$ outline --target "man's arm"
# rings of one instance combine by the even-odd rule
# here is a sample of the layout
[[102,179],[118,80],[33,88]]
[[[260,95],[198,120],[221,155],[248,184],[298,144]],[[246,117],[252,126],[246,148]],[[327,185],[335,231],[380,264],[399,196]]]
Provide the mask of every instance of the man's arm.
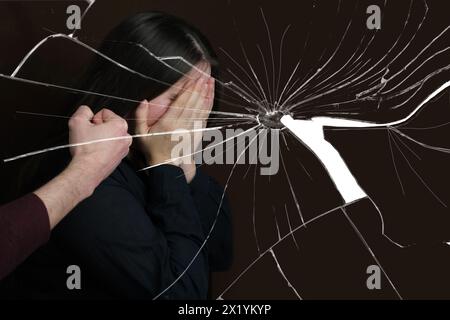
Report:
[[73,159],[64,171],[48,183],[31,194],[25,196],[13,202],[0,207],[0,280],[8,274],[30,254],[48,239],[50,230],[69,212],[81,201],[90,196],[98,184],[111,173],[128,151],[132,138],[128,137],[126,122],[112,112],[105,109],[94,115],[89,107],[81,106],[69,121],[70,135],[70,143],[74,144],[112,137],[124,136],[124,139],[78,146],[71,149]]
[[116,115],[110,110],[104,109],[94,115],[88,106],[81,106],[69,121],[69,139],[70,144],[77,144],[102,139],[118,137],[124,137],[124,139],[81,145],[71,148],[72,160],[66,169],[59,175],[45,185],[34,192],[44,203],[47,209],[51,230],[69,212],[81,201],[90,196],[98,185],[102,181],[110,174],[127,154],[131,143],[131,138],[127,132],[127,124],[125,120]]

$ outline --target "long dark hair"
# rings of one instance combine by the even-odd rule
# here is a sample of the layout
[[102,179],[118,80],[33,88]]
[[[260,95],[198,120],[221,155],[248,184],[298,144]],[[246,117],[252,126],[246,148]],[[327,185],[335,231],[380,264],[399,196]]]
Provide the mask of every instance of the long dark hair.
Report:
[[[217,57],[206,37],[195,28],[179,18],[160,12],[144,12],[128,17],[112,30],[103,41],[98,50],[102,55],[97,54],[76,87],[92,94],[85,94],[71,103],[65,113],[68,117],[81,105],[88,105],[95,113],[105,107],[112,110],[118,115],[124,116],[131,113],[138,105],[137,101],[148,100],[155,98],[179,80],[185,74],[191,70],[191,66],[203,61],[208,62],[211,66],[211,76],[218,77],[218,66]],[[46,182],[64,168],[70,159],[67,149],[66,152],[53,153],[31,159],[19,176],[18,194],[29,192]],[[67,142],[67,127],[65,125],[54,144],[63,144]],[[161,62],[162,57],[182,57],[188,64],[180,59],[165,59]]]
[[[180,59],[166,59],[162,61],[157,58],[166,57],[181,57],[193,66],[203,60],[210,63],[212,76],[217,77],[218,69],[217,57],[206,37],[195,28],[179,18],[160,12],[144,12],[132,16],[126,19],[111,31],[100,46],[99,50],[102,54],[124,66],[123,68],[101,56],[97,55],[82,80],[81,88],[87,91],[134,100],[152,99],[158,96],[182,77],[192,68]],[[89,94],[80,99],[75,107],[85,104],[91,107],[95,112],[106,106],[122,117],[138,105],[134,102],[128,102],[108,97]],[[140,75],[125,69],[127,68],[140,73]]]

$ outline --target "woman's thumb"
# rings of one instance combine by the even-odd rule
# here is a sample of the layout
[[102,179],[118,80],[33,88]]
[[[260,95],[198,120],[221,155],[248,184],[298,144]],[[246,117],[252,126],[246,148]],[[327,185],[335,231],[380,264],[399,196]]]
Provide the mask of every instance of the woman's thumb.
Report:
[[149,102],[145,99],[139,104],[135,112],[135,124],[137,133],[146,133],[148,129],[147,119],[148,117]]

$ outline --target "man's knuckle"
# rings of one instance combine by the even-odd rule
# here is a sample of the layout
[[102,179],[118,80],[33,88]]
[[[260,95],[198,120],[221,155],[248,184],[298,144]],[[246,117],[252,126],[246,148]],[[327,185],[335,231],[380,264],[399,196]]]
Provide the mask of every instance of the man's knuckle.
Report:
[[127,131],[128,127],[128,125],[126,121],[122,119],[115,121],[115,127],[118,133],[122,134],[123,133]]
[[128,129],[128,124],[126,120],[122,119],[121,122],[121,123],[123,130],[127,131]]
[[71,128],[77,127],[80,123],[80,121],[79,117],[73,117],[71,118],[70,118],[68,122],[68,126]]

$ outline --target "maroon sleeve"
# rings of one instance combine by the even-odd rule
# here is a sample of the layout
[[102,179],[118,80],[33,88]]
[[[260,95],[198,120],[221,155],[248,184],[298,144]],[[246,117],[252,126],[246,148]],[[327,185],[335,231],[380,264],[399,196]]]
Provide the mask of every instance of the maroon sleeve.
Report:
[[50,233],[50,228],[49,219],[46,207],[40,198],[34,194],[31,193],[23,197],[0,207],[0,280],[12,271],[34,251],[48,240]]

